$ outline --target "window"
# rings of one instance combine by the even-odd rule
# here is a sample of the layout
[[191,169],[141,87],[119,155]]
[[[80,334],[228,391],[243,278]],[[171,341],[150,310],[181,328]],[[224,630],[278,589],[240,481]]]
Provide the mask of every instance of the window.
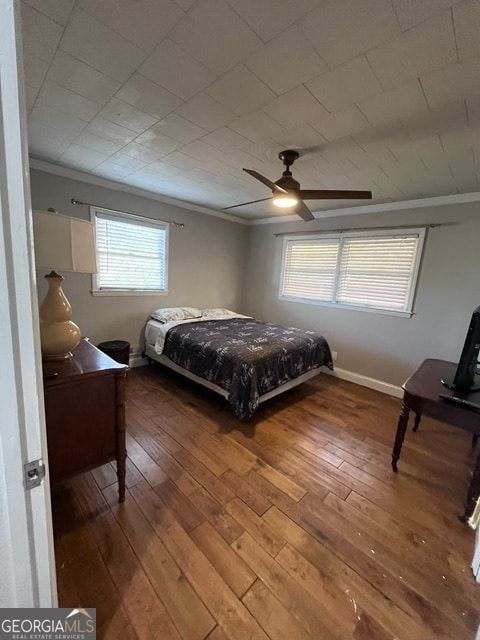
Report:
[[308,303],[327,304],[345,307],[403,314],[411,314],[417,277],[426,229],[415,229],[349,232],[300,236],[285,236],[284,243],[280,298]]
[[161,293],[167,290],[168,224],[157,220],[91,207],[91,216],[95,224],[96,249],[98,273],[94,277],[94,292],[103,294],[134,293]]

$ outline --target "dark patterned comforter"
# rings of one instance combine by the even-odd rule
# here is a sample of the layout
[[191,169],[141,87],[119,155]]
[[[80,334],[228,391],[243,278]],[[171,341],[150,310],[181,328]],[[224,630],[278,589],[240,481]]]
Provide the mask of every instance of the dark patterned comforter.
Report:
[[225,320],[213,320],[177,325],[168,331],[163,352],[176,364],[228,391],[228,399],[237,417],[244,420],[250,418],[258,407],[260,396],[313,369],[322,366],[334,369],[329,345],[323,337],[309,331],[242,318],[234,318]]

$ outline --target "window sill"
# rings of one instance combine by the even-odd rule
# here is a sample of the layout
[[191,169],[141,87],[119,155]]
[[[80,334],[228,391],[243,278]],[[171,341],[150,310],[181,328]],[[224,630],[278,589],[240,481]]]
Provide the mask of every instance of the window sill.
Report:
[[283,296],[279,296],[278,299],[283,302],[297,303],[314,305],[315,306],[323,306],[353,311],[357,311],[408,318],[412,317],[414,315],[413,311],[408,310],[404,311],[396,310],[382,309],[364,306],[349,305],[325,301],[314,300],[301,298],[296,298]]
[[126,289],[124,290],[91,290],[92,296],[100,296],[98,297],[107,296],[119,296],[117,297],[126,296],[154,296],[156,297],[161,296],[168,295],[168,290],[130,290]]

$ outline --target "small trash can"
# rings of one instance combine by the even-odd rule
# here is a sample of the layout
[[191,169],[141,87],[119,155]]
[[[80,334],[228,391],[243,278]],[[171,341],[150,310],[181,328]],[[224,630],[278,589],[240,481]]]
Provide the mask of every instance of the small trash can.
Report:
[[103,342],[97,345],[99,349],[105,353],[113,359],[122,364],[128,365],[129,361],[130,343],[126,341],[120,340],[109,341]]

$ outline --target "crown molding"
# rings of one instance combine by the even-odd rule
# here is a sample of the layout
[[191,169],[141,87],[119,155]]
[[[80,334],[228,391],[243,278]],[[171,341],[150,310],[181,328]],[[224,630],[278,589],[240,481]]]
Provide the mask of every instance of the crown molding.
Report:
[[[253,226],[269,224],[279,224],[287,222],[299,222],[299,217],[295,214],[278,217],[271,217],[254,220],[241,218],[202,206],[158,194],[123,183],[100,177],[71,168],[53,164],[49,162],[30,157],[30,167],[45,172],[111,189],[128,193],[192,211],[195,211],[247,226]],[[313,212],[315,219],[374,213],[463,204],[480,201],[480,191],[470,193],[456,194],[419,199],[371,204]]]
[[49,162],[30,157],[29,162],[30,168],[72,179],[117,191],[121,191],[167,204],[191,211],[195,211],[229,221],[244,225],[250,225],[249,221],[212,209],[184,201],[179,200],[158,194],[123,183],[86,173],[76,169],[53,164]]

